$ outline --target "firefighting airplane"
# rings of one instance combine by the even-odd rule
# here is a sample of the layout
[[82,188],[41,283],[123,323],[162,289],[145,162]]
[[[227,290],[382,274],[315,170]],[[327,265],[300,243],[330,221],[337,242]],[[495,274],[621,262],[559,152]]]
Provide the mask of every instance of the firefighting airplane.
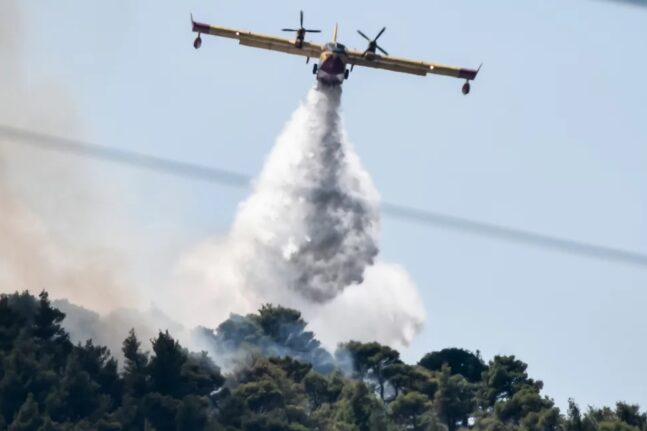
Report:
[[[301,10],[300,19],[301,26],[297,29],[283,29],[283,31],[297,32],[294,40],[205,24],[192,20],[192,29],[197,35],[193,45],[197,50],[202,44],[201,34],[208,34],[228,38],[237,39],[241,45],[277,51],[306,57],[306,64],[312,58],[319,58],[318,64],[314,64],[312,70],[318,81],[328,85],[339,85],[348,78],[351,70],[356,66],[362,66],[424,76],[429,73],[464,79],[465,83],[462,88],[463,94],[468,95],[471,89],[470,82],[476,78],[480,69],[469,69],[388,56],[387,52],[378,45],[377,40],[387,28],[382,29],[375,38],[371,39],[358,30],[359,34],[369,42],[367,49],[363,51],[349,49],[337,41],[337,26],[335,26],[332,41],[323,45],[305,41],[306,33],[320,32],[320,30],[310,30],[303,27],[303,13]],[[384,55],[378,54],[378,50]]]

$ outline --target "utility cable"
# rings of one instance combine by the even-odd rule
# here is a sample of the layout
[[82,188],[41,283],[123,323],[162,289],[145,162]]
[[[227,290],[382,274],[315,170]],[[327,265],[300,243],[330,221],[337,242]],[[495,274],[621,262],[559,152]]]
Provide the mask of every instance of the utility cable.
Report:
[[[386,202],[381,202],[381,208],[386,215],[421,225],[434,226],[515,243],[530,245],[577,255],[647,267],[647,254],[567,239],[533,232],[415,208]],[[2,125],[0,125],[0,136],[11,140],[42,149],[74,154],[80,156],[109,161],[187,178],[240,188],[248,188],[252,180],[252,176],[199,164],[183,162],[166,158],[103,146]]]

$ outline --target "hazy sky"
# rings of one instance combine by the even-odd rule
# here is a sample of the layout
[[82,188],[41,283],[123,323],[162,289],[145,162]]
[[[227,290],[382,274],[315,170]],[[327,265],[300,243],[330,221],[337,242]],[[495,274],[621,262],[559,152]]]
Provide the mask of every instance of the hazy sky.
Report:
[[[424,78],[356,68],[344,89],[344,117],[350,138],[385,201],[558,236],[647,253],[647,85],[642,75],[646,69],[647,9],[630,3],[587,0],[347,2],[251,1],[115,1],[107,2],[22,0],[28,83],[57,81],[69,89],[81,121],[79,137],[96,143],[256,174],[278,133],[314,81],[302,58],[239,47],[234,41],[204,37],[202,50],[193,50],[189,14],[202,21],[276,34],[280,28],[297,25],[299,8],[306,11],[306,25],[324,30],[315,40],[326,41],[336,21],[340,23],[339,39],[351,47],[365,48],[356,28],[370,35],[387,25],[381,44],[391,54],[471,67],[486,63],[468,98],[460,93],[461,82],[441,77]],[[647,268],[596,260],[383,218],[381,255],[406,267],[422,292],[429,317],[425,330],[403,356],[412,362],[428,351],[453,345],[481,351],[487,359],[496,354],[514,354],[530,364],[530,375],[544,380],[546,392],[563,406],[569,396],[584,404],[610,404],[620,399],[647,405],[647,376],[643,370],[647,347]],[[114,215],[107,206],[104,220],[121,217],[141,230],[141,240],[129,250],[134,262],[149,262],[134,271],[154,281],[158,270],[151,262],[171,261],[175,253],[203,238],[226,231],[245,192],[98,163],[94,167],[97,178],[112,184]]]

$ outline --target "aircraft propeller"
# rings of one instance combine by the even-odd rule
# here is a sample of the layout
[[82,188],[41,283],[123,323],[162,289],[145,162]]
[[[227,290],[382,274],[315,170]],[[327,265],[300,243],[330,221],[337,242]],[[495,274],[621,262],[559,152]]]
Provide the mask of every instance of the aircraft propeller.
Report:
[[302,10],[300,12],[300,28],[296,29],[285,28],[281,30],[287,32],[296,32],[298,35],[302,36],[306,33],[320,33],[321,31],[322,30],[305,29],[303,25],[304,18],[304,14]]
[[377,41],[380,37],[385,31],[387,27],[383,27],[381,31],[377,35],[374,39],[371,39],[367,36],[360,30],[357,32],[370,43],[367,48],[362,55],[365,56],[370,53],[375,55],[377,50],[381,51],[385,55],[389,55],[383,48],[378,45]]

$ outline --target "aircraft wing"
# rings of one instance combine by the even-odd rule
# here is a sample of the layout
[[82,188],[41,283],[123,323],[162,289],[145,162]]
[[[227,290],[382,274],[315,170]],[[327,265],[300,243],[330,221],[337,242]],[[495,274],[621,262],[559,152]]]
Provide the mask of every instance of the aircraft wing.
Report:
[[473,69],[463,68],[427,62],[387,56],[375,55],[362,55],[365,53],[355,50],[348,50],[348,63],[355,66],[362,66],[424,76],[429,73],[469,80],[474,80],[479,72],[479,69]]
[[233,29],[196,22],[192,20],[192,26],[193,32],[200,34],[208,34],[228,38],[237,39],[241,45],[282,52],[290,54],[318,58],[323,48],[321,45],[307,42],[303,42],[302,48],[295,46],[295,42],[289,39],[271,36],[245,31]]

